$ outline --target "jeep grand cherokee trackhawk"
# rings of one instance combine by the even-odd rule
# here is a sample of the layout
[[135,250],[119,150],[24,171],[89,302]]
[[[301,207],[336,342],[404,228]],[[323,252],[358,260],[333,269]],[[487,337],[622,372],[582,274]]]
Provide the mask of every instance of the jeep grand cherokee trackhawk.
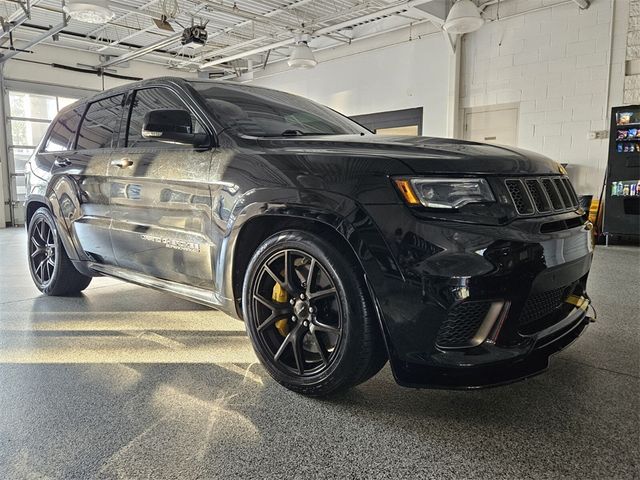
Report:
[[540,155],[511,148],[447,139],[420,137],[379,137],[334,111],[303,98],[268,89],[220,82],[161,78],[120,87],[68,106],[58,114],[28,165],[26,211],[29,263],[34,283],[47,296],[80,293],[96,275],[106,275],[169,292],[218,309],[244,320],[256,353],[271,376],[287,388],[309,395],[324,395],[359,384],[376,374],[389,359],[397,383],[408,386],[467,388],[495,385],[531,376],[547,368],[549,356],[575,340],[588,325],[586,283],[592,256],[591,225],[584,220],[574,191],[562,166]]

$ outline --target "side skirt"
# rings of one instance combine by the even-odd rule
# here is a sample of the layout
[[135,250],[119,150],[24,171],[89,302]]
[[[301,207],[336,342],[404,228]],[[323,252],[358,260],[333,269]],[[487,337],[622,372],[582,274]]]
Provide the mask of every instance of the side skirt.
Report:
[[212,308],[219,309],[227,313],[225,305],[232,304],[231,300],[222,297],[211,291],[197,287],[189,286],[175,282],[161,279],[144,274],[113,266],[95,263],[89,263],[88,268],[95,272],[120,279],[130,283],[170,293],[177,296]]

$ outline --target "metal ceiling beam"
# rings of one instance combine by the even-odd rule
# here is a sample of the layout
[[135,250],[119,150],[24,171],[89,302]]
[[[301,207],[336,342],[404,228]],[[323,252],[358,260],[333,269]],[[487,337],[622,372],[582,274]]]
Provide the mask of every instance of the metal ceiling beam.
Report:
[[[319,36],[334,32],[357,24],[377,19],[382,16],[392,15],[395,13],[405,11],[410,8],[432,1],[433,0],[410,0],[406,2],[401,2],[374,12],[313,31],[312,36]],[[294,43],[295,39],[291,37],[284,40],[259,47],[237,54],[210,61],[200,65],[200,69],[211,67],[249,56],[264,52],[268,50],[282,47],[290,45]]]
[[104,68],[112,66],[138,58],[146,54],[158,49],[164,48],[180,40],[182,32],[169,36],[164,39],[133,51],[108,60],[97,65],[97,68]]
[[[314,0],[298,0],[288,5],[271,11],[264,14],[264,17],[271,17],[288,11],[304,5],[313,1]],[[235,30],[251,24],[251,20],[246,20],[208,36],[208,40],[230,33]],[[184,60],[178,63],[178,66],[183,66],[189,64],[199,64],[206,58],[211,55],[211,51],[205,52],[200,55],[189,60]],[[254,43],[265,37],[259,37],[250,41]]]
[[2,40],[9,35],[10,31],[11,32],[31,18],[31,9],[38,4],[42,0],[34,0],[26,2],[26,9],[23,3],[19,3],[22,8],[15,11],[5,20],[5,24],[9,24],[9,28],[7,30],[3,30],[0,34],[0,45],[6,42],[6,40]]
[[144,9],[148,8],[158,2],[160,0],[152,0],[142,5],[139,9],[135,9],[124,5],[122,5],[117,2],[111,2],[111,5],[118,9],[121,9],[127,11],[125,13],[107,23],[96,28],[87,33],[87,36],[93,36],[101,31],[111,24],[124,20],[127,17],[134,14],[145,16]]
[[[182,31],[146,46],[133,51],[108,60],[97,65],[96,68],[104,68],[115,65],[138,58],[158,49],[164,48],[178,41],[182,36]],[[209,2],[198,4],[195,9],[197,11],[206,6]]]
[[212,0],[208,0],[207,3],[218,11],[234,16],[255,22],[278,26],[284,28],[296,28],[300,25],[289,22],[278,20],[271,17],[267,18],[263,15],[257,14],[240,9],[235,6],[230,7]]
[[135,31],[117,40],[112,41],[107,44],[102,46],[95,51],[101,52],[113,47],[117,46],[121,43],[129,40],[141,34],[146,33],[158,27],[153,24],[140,30]]
[[0,63],[6,62],[6,61],[27,50],[39,44],[50,37],[58,33],[62,30],[67,26],[67,18],[65,17],[63,21],[37,37],[29,42],[25,45],[21,46],[20,50],[10,50],[8,53],[0,55]]

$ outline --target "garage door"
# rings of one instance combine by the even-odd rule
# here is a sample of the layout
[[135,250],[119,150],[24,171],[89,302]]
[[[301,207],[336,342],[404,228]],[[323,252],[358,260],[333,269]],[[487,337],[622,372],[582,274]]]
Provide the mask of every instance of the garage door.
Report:
[[24,217],[24,202],[26,193],[25,180],[25,165],[44,135],[49,125],[59,110],[90,92],[85,90],[66,88],[26,82],[15,82],[7,79],[4,91],[7,133],[7,152],[8,160],[6,168],[9,180],[9,193],[4,197],[9,199],[11,224],[15,225],[22,224]]

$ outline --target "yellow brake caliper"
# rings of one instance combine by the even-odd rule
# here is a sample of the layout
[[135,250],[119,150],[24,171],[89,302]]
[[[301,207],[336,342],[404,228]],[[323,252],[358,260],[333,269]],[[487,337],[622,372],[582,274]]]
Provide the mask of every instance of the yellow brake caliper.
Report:
[[[286,291],[281,287],[279,283],[276,283],[273,288],[272,293],[272,300],[279,303],[284,303],[288,301],[288,295]],[[288,319],[286,318],[275,321],[275,326],[279,333],[284,337],[289,333]]]

